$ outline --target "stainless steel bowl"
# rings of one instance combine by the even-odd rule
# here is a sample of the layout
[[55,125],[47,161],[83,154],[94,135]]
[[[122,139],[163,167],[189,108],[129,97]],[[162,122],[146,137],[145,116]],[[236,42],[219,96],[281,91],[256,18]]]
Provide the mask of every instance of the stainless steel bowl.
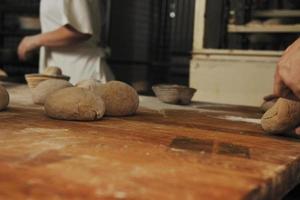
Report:
[[191,100],[197,90],[196,89],[185,86],[180,85],[176,85],[160,84],[161,85],[156,85],[152,87],[153,90],[158,99],[165,103],[174,104],[187,105],[191,103]]

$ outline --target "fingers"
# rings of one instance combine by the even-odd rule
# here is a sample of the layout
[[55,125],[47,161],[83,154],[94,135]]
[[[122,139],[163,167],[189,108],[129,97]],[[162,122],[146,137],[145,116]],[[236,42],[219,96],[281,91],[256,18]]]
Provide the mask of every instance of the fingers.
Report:
[[295,130],[295,134],[298,136],[300,136],[300,127],[297,127]]
[[[297,77],[295,78],[293,74],[294,73],[291,64],[290,60],[287,58],[282,57],[278,63],[276,69],[274,80],[273,91],[275,96],[280,97],[286,98],[292,100],[299,101],[300,99],[300,89],[296,83],[298,79]],[[294,56],[293,53],[292,56]]]
[[19,59],[23,61],[26,60],[26,55],[27,53],[25,41],[25,37],[21,42],[18,48],[18,53]]
[[300,92],[300,88],[299,88],[298,84],[296,84],[294,79],[291,75],[290,69],[289,66],[284,66],[283,64],[282,68],[279,68],[278,73],[278,74],[280,81],[280,92],[279,92],[281,97],[286,98],[292,100],[299,101],[300,99],[300,95],[299,97]]
[[271,101],[278,98],[276,95],[272,94],[268,95],[263,98],[265,101]]
[[281,96],[282,96],[284,85],[284,84],[280,76],[279,71],[279,65],[278,63],[276,70],[274,79],[273,90],[274,96],[280,97]]
[[25,61],[26,59],[26,53],[22,50],[24,49],[19,48],[18,51],[18,56],[20,60]]
[[18,48],[18,55],[21,60],[27,60],[31,53],[37,49],[40,48],[40,35],[37,35],[33,36],[28,36],[23,39],[20,44]]

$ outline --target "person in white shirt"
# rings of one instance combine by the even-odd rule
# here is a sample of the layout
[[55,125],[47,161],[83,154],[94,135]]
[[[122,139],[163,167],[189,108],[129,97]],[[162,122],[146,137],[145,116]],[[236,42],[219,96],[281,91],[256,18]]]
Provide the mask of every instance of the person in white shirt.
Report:
[[49,66],[56,66],[61,68],[64,74],[70,76],[71,78],[70,82],[74,84],[81,80],[93,78],[98,80],[104,83],[114,79],[114,77],[109,67],[106,63],[104,50],[98,46],[100,39],[101,20],[98,0],[41,0],[40,11],[40,18],[42,30],[42,33],[37,35],[25,37],[21,42],[18,48],[18,54],[20,59],[25,60],[30,53],[40,47],[40,72]]

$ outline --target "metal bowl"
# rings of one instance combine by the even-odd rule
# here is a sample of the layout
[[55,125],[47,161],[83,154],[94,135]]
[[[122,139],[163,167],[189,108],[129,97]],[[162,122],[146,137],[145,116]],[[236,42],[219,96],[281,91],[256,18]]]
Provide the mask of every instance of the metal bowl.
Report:
[[174,104],[187,105],[191,103],[191,100],[197,90],[193,88],[190,88],[186,86],[179,85],[175,85],[159,84],[161,85],[156,85],[152,87],[153,90],[158,99],[165,103]]

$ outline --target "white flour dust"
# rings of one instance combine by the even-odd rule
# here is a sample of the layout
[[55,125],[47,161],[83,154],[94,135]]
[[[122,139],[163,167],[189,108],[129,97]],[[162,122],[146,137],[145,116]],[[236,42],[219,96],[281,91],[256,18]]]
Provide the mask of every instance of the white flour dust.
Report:
[[232,116],[223,116],[225,117],[221,117],[219,118],[224,119],[232,121],[236,121],[245,122],[259,124],[261,123],[261,119],[249,118],[242,117]]

